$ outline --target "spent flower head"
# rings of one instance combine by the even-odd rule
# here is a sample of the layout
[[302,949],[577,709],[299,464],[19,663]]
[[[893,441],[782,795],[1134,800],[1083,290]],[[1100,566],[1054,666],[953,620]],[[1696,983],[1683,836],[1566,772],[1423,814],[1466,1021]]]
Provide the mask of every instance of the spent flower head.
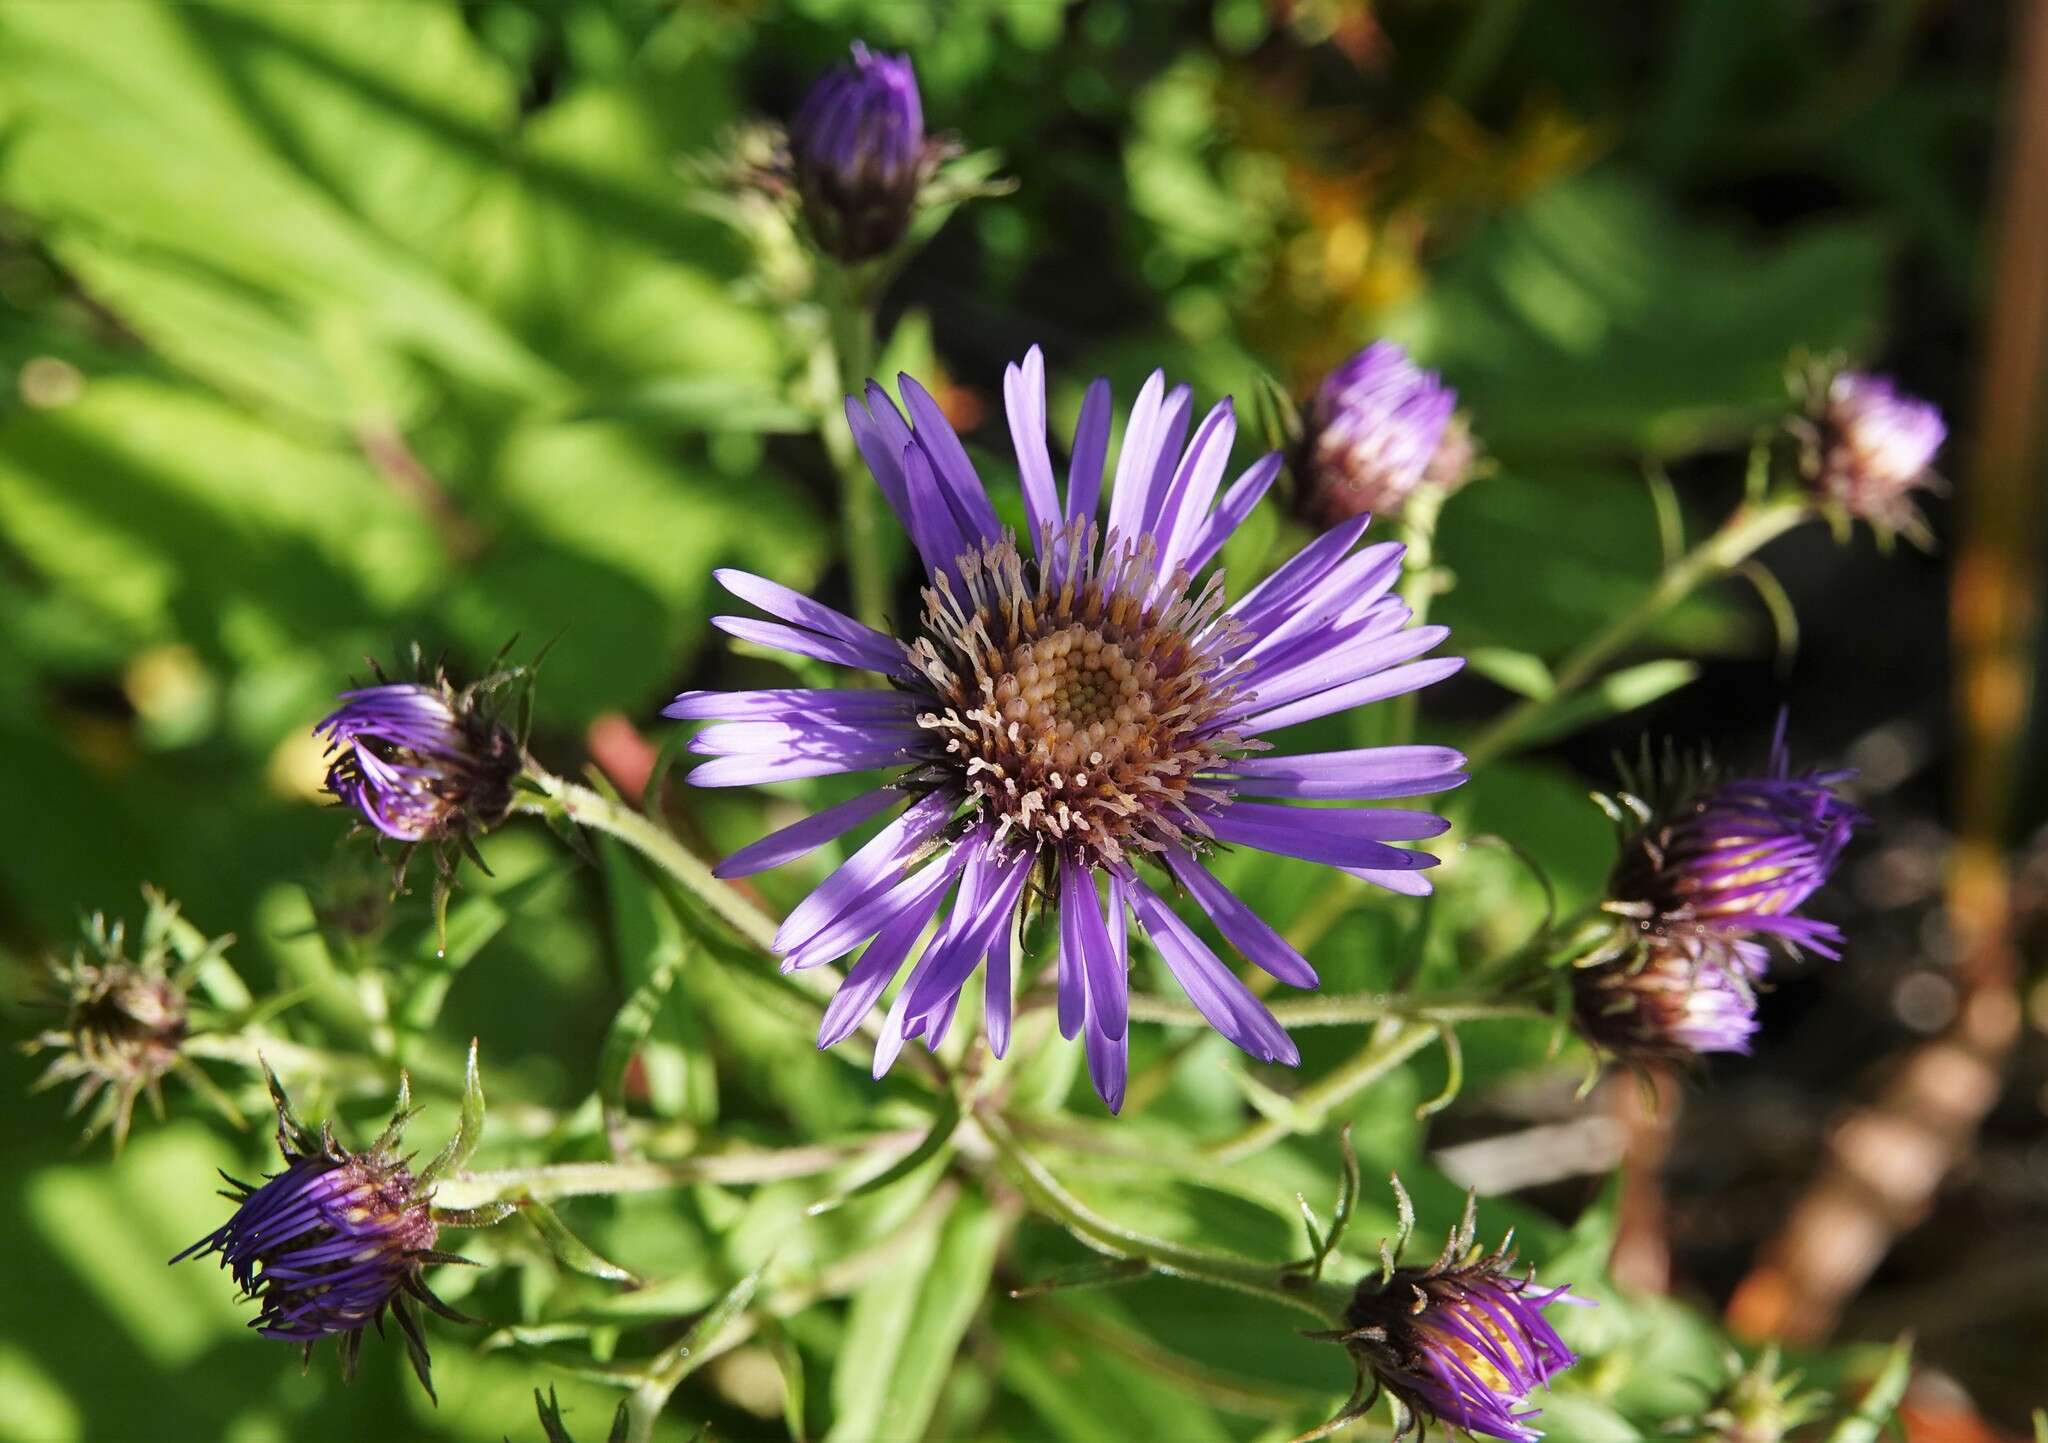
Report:
[[268,1078],[278,1117],[277,1143],[286,1167],[255,1186],[225,1175],[236,1210],[226,1223],[170,1261],[217,1253],[246,1297],[260,1306],[249,1325],[264,1336],[299,1344],[308,1361],[317,1341],[338,1336],[344,1380],[353,1381],[366,1328],[374,1324],[382,1334],[386,1312],[396,1320],[419,1381],[433,1397],[428,1350],[415,1305],[456,1322],[475,1322],[443,1304],[425,1285],[422,1274],[429,1264],[466,1264],[466,1259],[434,1249],[440,1225],[431,1206],[431,1192],[399,1151],[405,1126],[413,1115],[404,1081],[391,1124],[369,1148],[354,1152],[339,1143],[326,1123],[314,1135],[298,1120],[274,1074]]
[[1018,926],[1030,911],[1058,913],[1058,1021],[1065,1036],[1085,1035],[1092,1079],[1111,1109],[1120,1106],[1127,1072],[1128,920],[1133,915],[1203,1016],[1254,1057],[1293,1065],[1299,1052],[1262,1003],[1169,906],[1160,888],[1187,893],[1245,958],[1291,986],[1317,985],[1309,963],[1203,864],[1216,847],[1245,847],[1325,864],[1407,895],[1426,894],[1433,857],[1398,844],[1439,835],[1448,824],[1428,812],[1382,807],[1294,807],[1289,802],[1372,802],[1437,792],[1462,782],[1462,756],[1444,747],[1406,746],[1267,756],[1269,734],[1423,687],[1457,669],[1458,659],[1417,660],[1445,639],[1444,627],[1417,626],[1394,588],[1402,570],[1399,544],[1358,547],[1367,519],[1343,521],[1233,601],[1210,563],[1274,480],[1281,458],[1267,455],[1222,487],[1238,423],[1227,399],[1195,425],[1190,392],[1154,372],[1133,406],[1102,518],[1111,401],[1105,380],[1087,392],[1061,497],[1047,442],[1043,361],[1035,347],[1004,381],[1029,530],[1022,543],[1005,530],[959,439],[925,388],[902,376],[907,419],[878,384],[846,408],[858,447],[924,563],[923,617],[904,637],[887,635],[775,582],[737,571],[717,573],[728,590],[775,618],[714,617],[714,625],[749,642],[883,675],[891,687],[684,693],[665,712],[676,719],[717,720],[693,739],[695,786],[736,786],[886,769],[888,782],[744,848],[718,869],[730,878],[789,862],[886,813],[905,808],[789,914],[774,942],[787,970],[824,964],[867,944],[827,1012],[819,1043],[841,1041],[869,1014],[934,920],[939,926],[892,1003],[875,1056],[879,1073],[912,1037],[938,1047],[969,976],[986,966],[984,1030],[995,1053],[1008,1045]]
[[1405,1193],[1394,1178],[1402,1221],[1400,1234],[1382,1247],[1382,1269],[1360,1281],[1340,1329],[1313,1335],[1346,1345],[1359,1369],[1359,1386],[1347,1408],[1322,1431],[1330,1431],[1368,1411],[1383,1389],[1399,1404],[1396,1437],[1425,1432],[1432,1422],[1516,1443],[1541,1438],[1528,1397],[1578,1361],[1543,1314],[1553,1304],[1584,1304],[1565,1287],[1541,1288],[1531,1272],[1515,1274],[1511,1234],[1489,1253],[1476,1243],[1475,1201],[1468,1195],[1465,1213],[1437,1259],[1426,1267],[1396,1265],[1411,1232],[1413,1212]]
[[1655,939],[1627,954],[1574,966],[1570,976],[1574,1021],[1580,1033],[1602,1053],[1638,1066],[1654,1062],[1683,1063],[1711,1051],[1747,1053],[1757,1025],[1755,984],[1766,959],[1758,943],[1716,939],[1710,945],[1676,946]]
[[850,63],[834,67],[815,82],[788,127],[788,179],[798,195],[808,229],[821,250],[846,263],[869,260],[893,250],[904,237],[922,191],[952,147],[926,135],[917,80],[908,56],[877,53],[855,42]]
[[1916,501],[1919,493],[1940,489],[1941,481],[1931,468],[1948,432],[1938,407],[1904,392],[1888,377],[1818,363],[1794,374],[1793,389],[1803,405],[1789,425],[1797,444],[1800,476],[1815,501],[1841,525],[1860,520],[1871,524],[1883,538],[1902,533],[1921,546],[1932,541]]
[[1311,518],[1328,525],[1365,513],[1395,518],[1418,489],[1428,485],[1446,493],[1462,483],[1473,466],[1475,447],[1468,424],[1455,415],[1457,395],[1434,373],[1418,367],[1397,343],[1382,340],[1366,347],[1327,375],[1314,396],[1300,457],[1304,501]]
[[163,1116],[162,1080],[175,1071],[239,1125],[233,1105],[183,1053],[193,1025],[188,995],[189,980],[196,968],[224,951],[233,938],[204,939],[178,919],[178,905],[151,889],[145,889],[147,909],[134,958],[129,958],[127,923],[95,913],[85,925],[83,938],[67,960],[51,963],[54,1003],[64,1011],[64,1026],[44,1031],[23,1046],[28,1053],[55,1052],[34,1086],[37,1090],[76,1082],[70,1112],[86,1114],[85,1139],[109,1129],[117,1152],[126,1141],[137,1100],[146,1096],[159,1119]]

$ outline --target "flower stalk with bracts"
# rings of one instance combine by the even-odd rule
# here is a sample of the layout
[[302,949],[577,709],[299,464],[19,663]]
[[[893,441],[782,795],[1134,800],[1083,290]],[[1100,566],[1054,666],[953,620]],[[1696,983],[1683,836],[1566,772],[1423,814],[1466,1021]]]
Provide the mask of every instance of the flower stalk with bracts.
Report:
[[1022,542],[1007,533],[954,431],[921,385],[900,379],[907,418],[877,384],[846,410],[859,450],[925,566],[921,625],[892,637],[769,580],[728,570],[724,586],[772,618],[721,616],[713,624],[743,640],[880,675],[889,687],[684,693],[665,714],[715,722],[694,739],[696,786],[738,786],[873,770],[894,774],[882,785],[746,847],[718,869],[733,878],[793,860],[877,817],[901,811],[789,914],[773,942],[786,970],[823,965],[866,945],[827,1013],[819,1044],[844,1039],[878,1002],[932,923],[938,924],[892,1002],[875,1059],[878,1074],[913,1037],[938,1047],[970,975],[986,966],[984,1032],[998,1055],[1007,1047],[1020,917],[1039,906],[1058,913],[1058,1021],[1066,1037],[1084,1036],[1093,1083],[1112,1109],[1120,1107],[1127,1069],[1127,928],[1134,917],[1201,1014],[1242,1049],[1266,1061],[1296,1063],[1296,1047],[1246,985],[1169,906],[1166,893],[1185,891],[1245,958],[1290,986],[1316,985],[1309,963],[1204,866],[1217,847],[1245,847],[1327,864],[1403,894],[1426,894],[1433,857],[1402,845],[1441,834],[1447,823],[1421,810],[1340,805],[1428,795],[1462,782],[1462,756],[1441,746],[1378,747],[1296,755],[1273,753],[1268,738],[1293,726],[1422,688],[1457,669],[1458,659],[1420,659],[1445,639],[1444,627],[1417,627],[1397,594],[1402,547],[1361,544],[1366,517],[1341,522],[1234,600],[1211,563],[1274,480],[1281,458],[1269,454],[1223,485],[1237,424],[1227,399],[1196,423],[1190,391],[1154,374],[1139,393],[1109,472],[1110,389],[1099,379],[1086,392],[1061,493],[1048,445],[1043,361],[1036,348],[1006,375],[1005,394],[1029,529]]
[[1535,1282],[1533,1271],[1517,1276],[1511,1234],[1489,1253],[1476,1244],[1476,1203],[1472,1195],[1438,1258],[1424,1268],[1397,1264],[1414,1230],[1414,1210],[1398,1178],[1393,1178],[1401,1223],[1396,1238],[1381,1244],[1381,1269],[1359,1283],[1340,1328],[1310,1335],[1345,1345],[1359,1371],[1358,1387],[1342,1412],[1306,1438],[1327,1437],[1366,1413],[1384,1390],[1397,1404],[1396,1438],[1425,1433],[1431,1422],[1515,1443],[1541,1438],[1529,1396],[1578,1361],[1543,1314],[1554,1304],[1586,1304],[1566,1287],[1545,1288]]
[[1581,1031],[1602,1052],[1631,1062],[1682,1061],[1705,1052],[1746,1052],[1755,1029],[1755,987],[1769,969],[1771,944],[1833,958],[1839,955],[1840,929],[1799,910],[1831,875],[1863,814],[1837,790],[1853,775],[1841,770],[1792,771],[1781,717],[1764,774],[1746,777],[1667,755],[1660,767],[1645,762],[1630,788],[1603,802],[1621,829],[1621,847],[1603,907],[1614,920],[1610,935],[1572,971],[1574,1014]]
[[337,1336],[344,1380],[353,1382],[366,1328],[382,1330],[386,1313],[396,1321],[420,1384],[433,1396],[428,1349],[418,1314],[419,1307],[459,1323],[476,1323],[442,1303],[426,1286],[422,1273],[431,1265],[468,1265],[468,1259],[435,1249],[441,1225],[495,1221],[501,1212],[475,1219],[432,1207],[433,1185],[464,1162],[480,1137],[482,1102],[472,1044],[463,1123],[442,1153],[417,1175],[399,1150],[406,1125],[414,1115],[403,1076],[392,1122],[370,1147],[354,1152],[338,1142],[328,1124],[313,1134],[296,1117],[275,1074],[267,1074],[278,1117],[277,1145],[287,1166],[256,1186],[226,1176],[236,1210],[227,1222],[170,1261],[217,1253],[246,1298],[259,1304],[250,1326],[266,1337],[299,1344],[309,1362],[316,1342]]

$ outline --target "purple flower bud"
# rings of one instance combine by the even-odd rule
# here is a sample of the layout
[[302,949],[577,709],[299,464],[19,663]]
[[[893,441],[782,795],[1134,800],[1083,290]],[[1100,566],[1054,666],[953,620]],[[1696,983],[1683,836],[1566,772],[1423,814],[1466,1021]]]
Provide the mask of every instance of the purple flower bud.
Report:
[[[1542,1288],[1528,1275],[1513,1275],[1514,1254],[1507,1243],[1484,1255],[1472,1242],[1473,1216],[1469,1202],[1466,1215],[1437,1261],[1426,1268],[1388,1266],[1360,1284],[1345,1315],[1346,1328],[1329,1336],[1345,1343],[1358,1363],[1362,1379],[1392,1394],[1405,1409],[1418,1427],[1433,1422],[1517,1443],[1543,1436],[1531,1423],[1541,1412],[1528,1406],[1529,1395],[1578,1361],[1543,1315],[1553,1303],[1583,1303],[1565,1288]],[[1356,1417],[1371,1402],[1368,1398],[1347,1412]],[[1390,1262],[1399,1245],[1382,1253]]]
[[1574,1020],[1581,1034],[1601,1052],[1633,1065],[1688,1062],[1700,1055],[1715,1052],[1749,1052],[1749,1040],[1757,1029],[1754,979],[1761,974],[1766,959],[1758,943],[1722,941],[1710,947],[1685,948],[1654,943],[1630,955],[1571,969]]
[[1472,461],[1473,446],[1469,429],[1453,421],[1457,395],[1434,373],[1420,369],[1393,341],[1377,341],[1327,375],[1315,396],[1303,454],[1307,505],[1316,519],[1329,525],[1366,512],[1385,517],[1397,516],[1410,495],[1426,482],[1450,490],[1462,481]]
[[299,1343],[308,1359],[316,1342],[330,1335],[339,1336],[344,1379],[353,1380],[366,1326],[381,1326],[387,1309],[398,1323],[416,1372],[431,1397],[430,1360],[413,1301],[456,1321],[471,1322],[436,1299],[421,1279],[428,1263],[464,1261],[433,1250],[438,1232],[427,1195],[396,1148],[408,1114],[403,1105],[388,1131],[366,1151],[350,1152],[324,1127],[315,1139],[299,1124],[272,1078],[279,1119],[277,1142],[287,1167],[256,1187],[229,1177],[237,1210],[224,1225],[171,1260],[217,1253],[246,1296],[260,1305],[250,1325],[265,1337]]
[[919,192],[936,166],[941,151],[925,135],[919,91],[909,57],[876,54],[857,42],[852,48],[852,64],[835,67],[814,84],[788,129],[793,175],[809,228],[821,249],[845,262],[864,261],[892,250],[905,234]]
[[1800,429],[1804,445],[1802,468],[1813,493],[1823,504],[1852,519],[1867,521],[1882,532],[1924,536],[1926,527],[1913,497],[1940,484],[1930,468],[1946,437],[1946,427],[1936,406],[1904,393],[1887,377],[1845,370],[1809,385],[1809,414]]
[[1626,841],[1610,880],[1609,910],[1637,921],[1644,937],[1687,948],[1691,942],[1764,937],[1837,957],[1841,933],[1834,925],[1802,916],[1797,911],[1831,875],[1863,813],[1834,790],[1854,773],[1812,770],[1792,775],[1781,720],[1765,775],[1680,783],[1661,812],[1646,809],[1642,824]]
[[386,836],[408,843],[462,837],[489,829],[506,816],[512,800],[511,784],[524,762],[517,740],[480,706],[477,688],[458,693],[438,676],[432,683],[387,683],[342,693],[341,706],[314,729],[329,745],[328,791]]

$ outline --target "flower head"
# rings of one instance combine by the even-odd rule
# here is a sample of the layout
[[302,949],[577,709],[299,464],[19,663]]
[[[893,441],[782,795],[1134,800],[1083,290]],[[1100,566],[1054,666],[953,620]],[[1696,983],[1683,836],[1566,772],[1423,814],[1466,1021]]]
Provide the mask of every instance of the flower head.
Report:
[[890,768],[891,782],[744,848],[719,869],[733,877],[789,861],[908,801],[908,806],[790,913],[775,941],[787,969],[825,964],[868,942],[824,1019],[821,1046],[846,1037],[875,1005],[930,924],[940,922],[889,1010],[875,1064],[885,1070],[909,1037],[939,1045],[969,975],[987,964],[985,1031],[998,1054],[1007,1046],[1016,919],[1040,906],[1058,914],[1060,1027],[1069,1038],[1085,1032],[1093,1081],[1113,1109],[1122,1101],[1127,1027],[1127,918],[1134,916],[1205,1018],[1255,1057],[1293,1064],[1295,1046],[1247,987],[1167,904],[1156,883],[1188,893],[1244,957],[1291,985],[1316,985],[1309,963],[1202,865],[1216,846],[1246,847],[1333,865],[1400,892],[1423,894],[1432,857],[1394,844],[1438,835],[1447,824],[1428,813],[1391,808],[1291,807],[1286,802],[1365,802],[1430,793],[1462,782],[1462,756],[1441,747],[1371,748],[1292,756],[1264,756],[1272,732],[1421,687],[1457,669],[1456,659],[1416,661],[1447,635],[1442,627],[1415,627],[1397,594],[1401,547],[1358,547],[1366,519],[1344,521],[1233,602],[1209,563],[1274,480],[1280,458],[1268,455],[1222,488],[1237,421],[1227,400],[1192,429],[1190,393],[1153,374],[1127,423],[1105,519],[1098,519],[1110,418],[1108,383],[1096,381],[1083,405],[1062,499],[1047,446],[1043,362],[1036,348],[1006,375],[1007,410],[1022,477],[1028,551],[1006,532],[956,435],[922,386],[902,377],[908,420],[877,384],[847,410],[859,448],[925,564],[922,622],[906,639],[888,636],[781,585],[739,572],[718,573],[726,589],[776,618],[717,617],[713,624],[746,640],[886,676],[892,688],[684,693],[665,712],[673,718],[719,720],[694,738],[696,786],[731,786]]
[[1417,367],[1399,345],[1381,340],[1359,352],[1325,378],[1315,396],[1303,454],[1308,506],[1315,518],[1330,524],[1361,513],[1398,516],[1410,495],[1426,483],[1449,491],[1462,481],[1471,464],[1474,450],[1469,428],[1455,418],[1456,394],[1436,374]]
[[1935,405],[1901,392],[1890,378],[1852,370],[1820,371],[1802,380],[1807,414],[1794,426],[1801,442],[1801,470],[1811,491],[1823,506],[1847,519],[1867,521],[1884,534],[1901,533],[1924,541],[1927,529],[1913,497],[1939,485],[1931,466],[1947,435],[1943,418]]
[[1604,1053],[1640,1065],[1652,1062],[1680,1063],[1710,1052],[1749,1052],[1749,1040],[1757,1028],[1754,984],[1767,959],[1757,943],[1717,939],[1712,945],[1689,948],[1654,942],[1622,956],[1599,960],[1571,969],[1573,1016],[1580,1033]]
[[892,250],[904,236],[919,193],[943,155],[943,147],[926,137],[917,82],[908,56],[879,54],[856,42],[851,63],[835,67],[815,82],[788,129],[792,177],[812,233],[821,248],[844,262],[864,261]]
[[[149,909],[140,937],[139,956],[128,958],[126,925],[97,914],[87,923],[85,937],[66,962],[51,966],[59,1004],[66,1014],[63,1028],[45,1031],[25,1045],[29,1052],[57,1052],[37,1081],[37,1090],[76,1081],[71,1112],[90,1109],[84,1133],[88,1140],[109,1126],[116,1151],[126,1142],[137,1100],[146,1096],[159,1117],[163,1116],[162,1079],[177,1070],[232,1117],[233,1110],[182,1052],[191,1027],[186,978],[189,967],[173,955],[172,930],[176,924],[177,904],[146,888]],[[225,938],[211,944],[195,943],[195,957],[217,955],[233,939]]]
[[459,692],[439,670],[426,682],[390,682],[378,671],[379,684],[342,693],[340,707],[320,722],[314,732],[329,744],[328,791],[383,835],[407,843],[463,838],[489,829],[505,816],[512,802],[512,782],[524,762],[521,745],[484,699],[505,680],[497,676]]
[[1553,1303],[1584,1303],[1565,1287],[1540,1288],[1531,1275],[1515,1276],[1511,1237],[1490,1253],[1476,1246],[1473,1201],[1436,1261],[1426,1267],[1395,1267],[1413,1216],[1402,1192],[1403,1231],[1394,1243],[1382,1246],[1382,1270],[1360,1282],[1345,1316],[1345,1328],[1321,1336],[1345,1343],[1361,1371],[1361,1388],[1344,1418],[1360,1416],[1383,1388],[1406,1410],[1396,1437],[1434,1422],[1517,1443],[1543,1436],[1531,1423],[1541,1412],[1528,1406],[1529,1395],[1578,1361],[1543,1315]]
[[344,1379],[353,1380],[366,1326],[381,1326],[386,1311],[398,1321],[414,1370],[431,1397],[430,1359],[413,1303],[458,1322],[473,1322],[450,1309],[426,1288],[421,1273],[430,1263],[463,1263],[465,1259],[433,1250],[438,1231],[429,1196],[397,1149],[410,1114],[403,1085],[395,1120],[370,1148],[354,1153],[337,1142],[327,1125],[314,1137],[300,1124],[273,1075],[270,1086],[278,1111],[278,1146],[287,1166],[256,1187],[229,1177],[236,1211],[225,1224],[171,1260],[218,1253],[246,1297],[258,1301],[259,1312],[249,1325],[264,1336],[300,1344],[308,1360],[317,1341],[338,1334]]
[[1608,910],[1635,923],[1640,935],[1694,954],[1709,944],[1763,937],[1832,957],[1838,955],[1839,928],[1799,914],[1799,909],[1831,875],[1863,814],[1836,791],[1853,773],[1839,770],[1792,773],[1781,719],[1765,774],[1745,778],[1667,763],[1663,802],[1656,808],[1625,793],[1612,814],[1634,819],[1624,832],[1622,852],[1610,878]]

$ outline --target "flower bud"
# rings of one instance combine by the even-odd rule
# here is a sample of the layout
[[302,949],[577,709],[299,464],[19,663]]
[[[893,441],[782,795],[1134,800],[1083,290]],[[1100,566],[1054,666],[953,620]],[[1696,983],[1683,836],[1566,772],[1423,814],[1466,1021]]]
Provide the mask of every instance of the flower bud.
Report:
[[1574,1020],[1581,1034],[1601,1052],[1630,1064],[1683,1063],[1708,1052],[1749,1052],[1749,1040],[1757,1029],[1754,981],[1766,959],[1757,943],[1721,942],[1710,948],[1687,948],[1652,943],[1633,954],[1572,968],[1571,979]]
[[1436,1423],[1518,1443],[1542,1437],[1531,1424],[1541,1412],[1528,1406],[1529,1395],[1578,1361],[1543,1315],[1553,1303],[1582,1303],[1565,1288],[1541,1288],[1530,1275],[1515,1276],[1509,1240],[1488,1254],[1475,1246],[1472,1203],[1437,1261],[1423,1268],[1392,1266],[1412,1220],[1403,1193],[1403,1237],[1382,1249],[1383,1268],[1360,1283],[1345,1315],[1345,1328],[1323,1336],[1345,1343],[1361,1371],[1361,1394],[1347,1414],[1356,1417],[1371,1405],[1365,1388],[1390,1392],[1408,1413],[1399,1430]]
[[472,1321],[448,1308],[426,1288],[421,1276],[428,1263],[465,1261],[433,1250],[438,1231],[427,1194],[397,1149],[407,1118],[404,1095],[390,1128],[368,1149],[355,1153],[339,1144],[327,1126],[314,1138],[298,1123],[273,1076],[272,1089],[278,1112],[277,1144],[287,1166],[256,1187],[229,1177],[237,1210],[225,1224],[171,1260],[217,1253],[243,1292],[260,1306],[250,1325],[265,1337],[298,1343],[309,1360],[316,1341],[338,1335],[344,1380],[353,1381],[366,1327],[381,1324],[387,1310],[400,1326],[414,1370],[431,1397],[430,1360],[413,1302],[460,1323]]
[[1367,512],[1383,517],[1398,516],[1413,492],[1427,484],[1447,492],[1463,482],[1472,465],[1475,447],[1468,426],[1454,416],[1457,395],[1432,372],[1421,369],[1392,341],[1377,341],[1326,376],[1314,398],[1302,455],[1305,502],[1312,519],[1327,525]]
[[487,830],[505,816],[512,800],[510,782],[521,766],[520,748],[506,729],[476,714],[445,684],[389,683],[342,693],[342,705],[315,728],[329,744],[328,791],[386,836],[405,842],[420,842]]
[[1800,471],[1811,493],[1824,508],[1843,518],[1868,522],[1883,534],[1903,533],[1924,543],[1927,538],[1926,524],[1914,500],[1916,493],[1940,486],[1931,466],[1947,435],[1944,422],[1936,406],[1900,391],[1888,377],[1842,369],[1805,379],[1806,415],[1793,426],[1801,442]]
[[925,135],[919,91],[909,57],[876,54],[857,42],[852,49],[852,64],[835,67],[814,84],[788,129],[792,173],[808,227],[820,249],[844,262],[858,262],[885,254],[903,240],[920,191],[935,169],[943,149]]

